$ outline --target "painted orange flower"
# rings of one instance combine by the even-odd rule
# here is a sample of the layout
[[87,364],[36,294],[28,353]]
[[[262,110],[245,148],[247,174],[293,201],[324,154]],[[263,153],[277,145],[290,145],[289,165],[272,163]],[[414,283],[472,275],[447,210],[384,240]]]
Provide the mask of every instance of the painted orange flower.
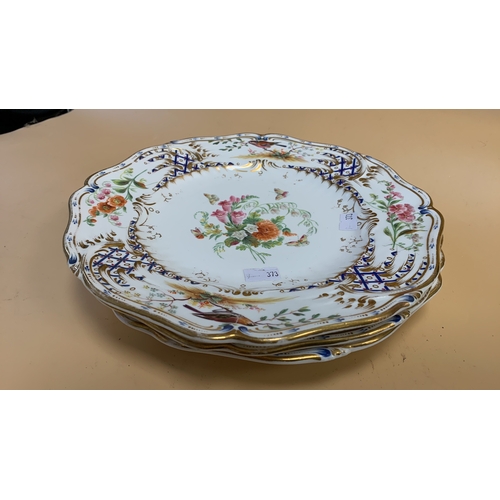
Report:
[[276,225],[272,222],[268,220],[263,220],[256,223],[257,227],[258,227],[258,231],[251,234],[256,238],[261,241],[267,241],[275,239],[280,235],[280,231]]
[[109,214],[115,211],[117,207],[110,204],[108,199],[107,201],[99,203],[97,206],[97,210],[102,213]]
[[289,231],[284,230],[283,233],[283,235],[289,237],[298,235],[296,234],[298,233],[293,233]]
[[89,209],[89,214],[94,217],[98,215],[98,211],[97,206],[94,206]]
[[109,197],[106,203],[109,205],[117,208],[122,207],[127,203],[127,200],[122,196],[118,195],[114,195],[114,196]]

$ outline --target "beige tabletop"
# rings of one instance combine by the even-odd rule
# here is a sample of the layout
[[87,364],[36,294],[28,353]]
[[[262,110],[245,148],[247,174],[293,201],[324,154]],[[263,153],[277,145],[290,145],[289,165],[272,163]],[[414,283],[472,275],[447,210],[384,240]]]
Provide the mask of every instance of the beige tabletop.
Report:
[[[0,136],[0,159],[2,178],[0,185],[0,266],[2,282],[0,293],[0,389],[500,389],[500,288],[500,267],[496,257],[500,243],[498,217],[500,213],[500,111],[411,111],[205,110],[106,111],[75,110],[66,115]],[[221,135],[240,132],[280,133],[312,141],[337,144],[386,162],[405,179],[427,191],[445,219],[443,287],[440,292],[389,338],[378,345],[331,362],[291,366],[269,365],[171,349],[145,334],[123,325],[108,308],[97,301],[70,271],[61,245],[68,218],[67,200],[90,174],[118,163],[142,148],[186,137]]]

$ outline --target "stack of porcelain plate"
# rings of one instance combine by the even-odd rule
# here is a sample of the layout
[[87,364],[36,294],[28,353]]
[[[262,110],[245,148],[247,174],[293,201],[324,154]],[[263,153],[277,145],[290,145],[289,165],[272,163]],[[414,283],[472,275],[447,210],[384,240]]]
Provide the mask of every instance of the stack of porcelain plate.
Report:
[[217,137],[200,137],[176,141],[140,151],[120,164],[92,175],[70,198],[70,220],[63,240],[70,268],[96,298],[108,306],[127,325],[151,335],[167,345],[181,349],[271,363],[301,363],[330,360],[376,344],[389,336],[440,289],[443,258],[441,251],[443,220],[426,193],[405,181],[384,163],[341,147],[304,141],[281,135],[245,134]]

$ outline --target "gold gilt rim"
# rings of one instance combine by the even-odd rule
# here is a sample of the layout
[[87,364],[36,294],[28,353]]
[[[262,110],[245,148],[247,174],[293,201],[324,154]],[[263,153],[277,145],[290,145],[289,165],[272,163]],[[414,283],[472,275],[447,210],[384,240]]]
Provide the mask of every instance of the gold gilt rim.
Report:
[[[329,349],[333,357],[326,359],[322,358],[319,354],[315,353],[300,352],[304,347],[302,346],[297,349],[294,345],[291,349],[281,350],[284,354],[280,356],[267,353],[259,355],[246,355],[233,351],[229,351],[222,347],[223,351],[203,348],[201,349],[182,344],[177,342],[164,333],[153,330],[143,323],[125,315],[123,322],[131,327],[143,331],[152,336],[157,340],[173,348],[181,349],[189,352],[193,352],[205,354],[216,354],[249,361],[260,362],[275,364],[298,364],[316,361],[327,361],[335,359],[349,353],[353,350],[359,350],[373,346],[383,341],[395,332],[404,322],[387,327],[383,325],[371,331],[371,335],[367,338],[355,339],[345,339],[345,341],[336,345],[327,346],[323,345],[314,347]],[[431,299],[440,289],[441,281],[429,294],[424,303]],[[122,313],[117,313],[118,318]]]
[[[253,357],[268,354],[276,354],[285,350],[286,352],[309,348],[323,348],[339,346],[343,346],[346,342],[351,345],[355,340],[357,345],[362,345],[364,341],[368,342],[374,335],[379,335],[403,323],[412,315],[411,308],[399,313],[402,319],[396,323],[390,322],[375,325],[372,329],[331,339],[320,339],[314,338],[305,340],[301,342],[290,343],[267,347],[268,346],[249,345],[229,343],[219,343],[198,341],[186,338],[167,328],[150,323],[143,318],[128,314],[121,311],[113,310],[116,314],[124,316],[128,320],[146,329],[150,332],[171,340],[187,348],[192,348],[202,350],[211,350],[216,351],[220,349],[228,350],[240,355]],[[436,283],[423,300],[414,306],[415,310],[420,308],[438,292],[442,285],[442,281],[439,277]],[[259,352],[254,347],[260,347]]]
[[[211,334],[203,337],[209,341],[235,341],[252,342],[255,344],[275,344],[286,341],[293,341],[325,333],[351,330],[355,328],[377,324],[388,319],[401,311],[405,310],[414,303],[406,300],[399,302],[386,311],[385,314],[349,322],[349,321],[342,322],[335,325],[327,325],[309,329],[299,332],[279,336],[258,338],[254,336],[245,334],[239,330],[235,329],[223,334]],[[140,314],[136,308],[130,308],[125,304],[115,299],[108,297],[102,292],[91,289],[86,285],[87,289],[104,304],[113,309],[127,313],[134,314]],[[140,311],[141,319],[150,320],[151,323],[161,328],[166,328],[166,324],[160,324],[157,317],[144,310]],[[172,325],[172,327],[186,337],[196,338],[195,332],[180,325]],[[340,326],[343,330],[334,327]],[[86,280],[83,274],[84,282]]]
[[[176,339],[162,331],[151,328],[145,323],[130,317],[123,315],[126,321],[129,326],[146,332],[162,343],[171,347],[183,349],[187,351],[192,352],[223,355],[228,354],[235,357],[252,361],[256,361],[265,360],[275,362],[294,362],[308,360],[321,360],[322,358],[318,354],[300,352],[305,349],[314,347],[327,349],[334,354],[338,355],[342,354],[342,348],[347,349],[359,349],[371,346],[375,343],[379,342],[388,336],[401,326],[401,324],[392,324],[379,327],[373,330],[369,336],[349,342],[346,340],[342,343],[328,345],[308,346],[301,346],[301,348],[282,349],[276,352],[256,353],[250,354],[227,346],[215,348],[200,347],[183,342],[181,343]],[[298,350],[299,354],[293,354]],[[280,352],[284,353],[281,357]]]
[[[362,333],[350,335],[349,337],[330,339],[321,341],[317,339],[303,342],[281,345],[269,348],[255,350],[240,344],[236,345],[230,343],[218,344],[190,341],[172,332],[165,328],[161,328],[135,317],[120,313],[128,319],[159,335],[169,338],[177,343],[186,347],[207,351],[227,350],[238,354],[251,357],[263,355],[279,354],[281,352],[289,352],[303,349],[333,347],[342,345],[350,339],[351,342],[367,340],[374,335],[385,331],[396,326],[392,322],[377,326],[370,330]],[[409,316],[409,312],[405,311],[402,315],[406,320]]]
[[[372,325],[386,320],[400,311],[412,306],[412,302],[402,301],[390,308],[383,313],[372,317],[313,328],[300,332],[269,338],[258,338],[246,335],[238,330],[233,330],[223,335],[210,336],[210,340],[239,340],[262,344],[271,344],[305,338],[328,332],[350,330],[362,326]],[[432,275],[415,289],[406,289],[397,294],[391,295],[394,300],[411,293],[415,293],[432,284],[440,274],[444,264],[444,256],[442,250],[443,233],[445,221],[441,212],[435,208],[431,196],[421,189],[416,188],[428,197],[429,201],[426,207],[427,210],[435,212],[441,221],[436,239],[436,253],[438,257]],[[94,288],[93,284],[86,278],[80,267],[83,263],[82,255],[76,248],[75,250],[80,260],[79,267],[72,271],[80,277],[88,290],[102,302],[113,309],[124,310],[129,313],[137,313],[137,309],[107,296]],[[63,250],[68,260],[71,256],[66,239],[76,212],[73,208],[72,201],[76,194],[88,185],[91,178],[120,165],[133,157],[137,152],[128,157],[123,161],[105,169],[101,169],[88,176],[84,182],[84,186],[74,191],[68,201],[69,217],[63,237]],[[412,186],[409,182],[404,179],[389,166],[379,160],[353,151],[347,148],[331,144],[310,142],[281,134],[263,134],[267,136],[285,137],[299,142],[322,146],[333,146],[362,157],[369,161],[374,160],[382,164],[389,170],[389,174],[398,176],[397,180],[407,185]],[[169,144],[175,144],[182,141],[215,139],[219,137],[229,137],[245,135],[254,136],[262,136],[262,134],[248,133],[242,133],[223,136],[211,136],[181,139],[155,146],[151,146],[143,149],[151,149]],[[140,314],[155,323],[160,319],[148,311],[141,310]],[[193,332],[178,325],[171,325],[177,330],[193,338]]]
[[[414,302],[404,301],[400,301],[382,314],[354,321],[346,321],[333,325],[327,325],[285,335],[279,336],[257,338],[235,329],[223,334],[214,334],[210,333],[210,337],[203,337],[209,342],[226,341],[235,341],[250,342],[254,344],[276,344],[304,339],[321,334],[346,331],[378,324],[407,309],[415,305]],[[142,310],[139,313],[137,309],[132,307],[117,300],[92,287],[84,273],[81,277],[87,289],[104,304],[112,309],[135,317],[140,314],[139,317],[160,328],[169,328],[166,324],[159,322],[157,316],[148,311]],[[180,325],[171,325],[171,328],[175,328],[176,332],[184,337],[193,339],[197,338],[192,330],[185,328]],[[438,274],[439,288],[443,279]],[[442,254],[440,261],[444,263],[444,255]],[[419,304],[422,298],[417,298]],[[406,291],[404,295],[409,294]],[[398,296],[393,299],[397,300]]]

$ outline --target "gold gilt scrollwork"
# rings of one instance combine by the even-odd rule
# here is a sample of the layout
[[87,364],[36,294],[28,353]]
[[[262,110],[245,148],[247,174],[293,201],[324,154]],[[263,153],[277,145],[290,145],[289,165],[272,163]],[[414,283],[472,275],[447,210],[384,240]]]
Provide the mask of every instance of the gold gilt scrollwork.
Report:
[[374,178],[375,180],[383,170],[382,168],[376,165],[370,164],[367,168],[363,176],[358,179],[358,183],[359,182],[365,187],[370,188],[371,186],[371,182]]
[[86,249],[97,244],[101,243],[104,241],[112,242],[115,240],[116,234],[114,231],[109,232],[111,233],[101,234],[96,237],[92,239],[88,239],[83,242],[79,242],[78,244],[81,248]]

